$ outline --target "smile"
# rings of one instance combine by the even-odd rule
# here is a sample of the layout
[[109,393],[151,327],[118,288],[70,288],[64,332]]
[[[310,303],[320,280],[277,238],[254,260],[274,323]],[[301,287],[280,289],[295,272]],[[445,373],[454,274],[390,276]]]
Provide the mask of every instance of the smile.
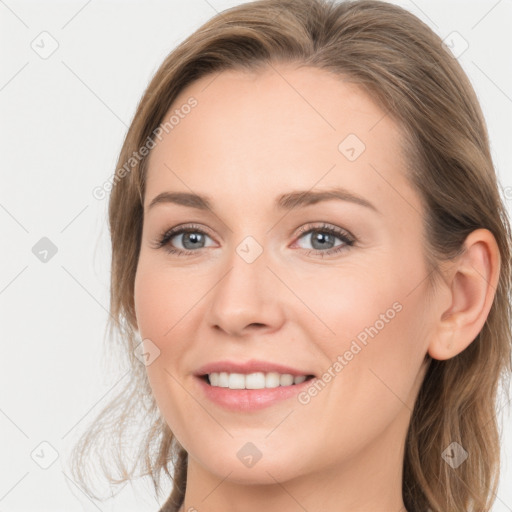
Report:
[[270,372],[266,373],[260,372],[256,372],[248,374],[221,372],[213,372],[207,375],[208,383],[212,386],[233,389],[259,389],[274,388],[282,386],[289,386],[299,384],[312,377],[304,375],[296,376],[289,374],[282,374],[275,372]]
[[[288,399],[294,398],[308,386],[315,377],[311,375],[292,376],[291,374],[281,374],[272,372],[266,373],[258,372],[250,374],[219,372],[215,372],[202,376],[195,376],[195,381],[199,387],[199,392],[209,401],[216,405],[233,412],[243,412],[247,413],[282,404]],[[213,383],[209,384],[211,378]],[[269,383],[267,388],[267,378]]]

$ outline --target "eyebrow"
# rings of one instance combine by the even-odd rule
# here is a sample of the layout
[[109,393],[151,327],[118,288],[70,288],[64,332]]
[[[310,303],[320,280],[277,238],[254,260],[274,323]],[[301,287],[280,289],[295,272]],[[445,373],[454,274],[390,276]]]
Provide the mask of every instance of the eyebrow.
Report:
[[[341,187],[337,187],[324,190],[314,191],[310,190],[300,191],[295,191],[281,195],[276,200],[276,208],[283,210],[290,210],[296,207],[307,206],[315,204],[319,202],[330,200],[339,200],[354,203],[380,213],[378,209],[368,200],[348,190]],[[211,199],[207,196],[183,192],[162,192],[153,199],[148,206],[148,211],[157,205],[171,203],[201,210],[209,210],[213,211],[213,204]]]

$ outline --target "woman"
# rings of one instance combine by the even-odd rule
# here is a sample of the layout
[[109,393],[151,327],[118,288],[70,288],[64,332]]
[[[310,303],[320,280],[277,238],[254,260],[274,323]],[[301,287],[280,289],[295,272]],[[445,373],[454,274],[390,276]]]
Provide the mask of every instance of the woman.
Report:
[[140,468],[152,478],[157,492],[162,469],[175,479],[172,492],[160,511],[309,510],[369,511],[485,511],[492,505],[498,481],[500,448],[495,411],[498,385],[510,372],[510,228],[494,171],[485,124],[476,96],[459,64],[426,25],[402,8],[376,1],[262,0],[222,11],[166,57],[143,96],[124,142],[110,199],[109,215],[112,243],[111,328],[118,333],[133,370],[131,383],[103,412],[77,448],[74,473],[83,481],[82,458],[106,433],[121,441],[132,422],[148,421],[138,463],[128,469],[119,457],[119,477],[107,472],[111,481],[124,482]]

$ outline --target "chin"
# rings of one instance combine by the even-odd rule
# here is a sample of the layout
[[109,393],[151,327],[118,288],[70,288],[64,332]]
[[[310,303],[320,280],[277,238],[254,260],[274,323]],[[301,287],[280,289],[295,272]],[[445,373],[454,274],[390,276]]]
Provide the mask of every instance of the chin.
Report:
[[288,480],[298,476],[297,460],[286,460],[282,457],[277,459],[275,450],[273,457],[262,453],[260,458],[258,458],[255,451],[251,460],[250,450],[250,446],[240,453],[240,459],[237,454],[240,450],[237,445],[234,457],[226,454],[232,450],[225,450],[220,453],[213,453],[208,455],[206,460],[204,457],[199,459],[195,458],[195,463],[200,465],[208,471],[214,474],[221,479],[227,478],[231,483],[250,485],[265,485]]

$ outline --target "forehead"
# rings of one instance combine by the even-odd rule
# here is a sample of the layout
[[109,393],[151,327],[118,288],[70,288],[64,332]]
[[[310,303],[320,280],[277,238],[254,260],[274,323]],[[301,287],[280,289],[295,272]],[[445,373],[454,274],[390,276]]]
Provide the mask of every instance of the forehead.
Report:
[[[376,205],[404,195],[415,201],[404,174],[406,165],[401,148],[403,134],[395,121],[363,90],[343,77],[315,68],[280,65],[255,72],[229,70],[203,77],[185,88],[174,101],[163,122],[175,116],[173,126],[151,152],[149,164],[145,203],[162,190],[191,189],[228,200],[233,190],[248,193],[244,200],[266,192],[272,196],[295,189],[312,189],[341,185],[361,195],[372,196]],[[192,109],[183,108],[192,98],[198,103]]]

